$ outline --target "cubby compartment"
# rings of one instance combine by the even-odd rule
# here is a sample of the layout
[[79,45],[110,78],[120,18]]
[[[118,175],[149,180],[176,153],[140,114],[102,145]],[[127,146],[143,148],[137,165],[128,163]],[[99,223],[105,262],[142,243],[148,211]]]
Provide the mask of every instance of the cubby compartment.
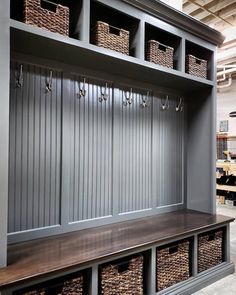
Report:
[[[75,1],[63,0],[50,0],[52,1],[44,0],[11,0],[11,5],[10,10],[11,18],[18,21],[25,22],[26,17],[24,11],[25,3],[29,4],[28,5],[27,11],[27,17],[32,14],[31,20],[27,21],[27,22],[36,27],[39,27],[51,31],[59,33],[73,37],[79,39],[80,37],[80,21],[79,21],[82,8],[82,0]],[[67,31],[65,22],[68,22],[68,33]],[[60,9],[58,9],[58,5],[61,5]]]
[[163,290],[175,284],[186,280],[192,276],[192,239],[184,239],[186,240],[176,241],[176,242],[159,247],[156,250],[156,291],[158,292]]
[[224,228],[220,228],[220,229],[213,230],[199,235],[198,238],[198,271],[199,273],[209,269],[220,264],[225,261],[224,252],[224,245],[225,230]]
[[[138,35],[139,30],[139,20],[131,16],[114,9],[96,1],[91,1],[90,24],[90,41],[92,44],[107,48],[116,51],[135,57],[137,53],[135,42]],[[128,43],[125,47],[129,50],[122,50],[123,48],[122,43]],[[103,35],[98,37],[98,33]],[[99,37],[100,39],[98,42]]]
[[89,295],[91,288],[90,283],[91,285],[91,269],[87,269],[82,271],[77,272],[54,279],[50,280],[15,291],[12,295],[68,295],[72,294],[77,295]]
[[[166,66],[164,61],[166,58],[168,59],[172,58],[169,56],[171,51],[172,51],[173,59],[173,65],[172,67],[177,70],[180,70],[181,65],[180,61],[181,49],[181,38],[168,32],[156,27],[146,23],[145,26],[145,59],[150,62],[149,46],[153,46],[154,42],[155,41],[159,43],[159,44],[156,43],[155,47],[159,46],[158,47],[161,63],[159,63],[158,58],[155,63],[160,64],[164,66]],[[151,40],[151,45],[150,43]]]
[[203,78],[210,79],[208,80],[213,80],[214,76],[213,69],[213,52],[210,50],[187,40],[186,43],[186,50],[185,69],[186,73]]
[[147,276],[150,268],[151,256],[151,250],[125,257],[109,262],[105,263],[99,266],[99,278],[98,295],[111,295],[115,294],[126,295],[131,295],[135,294],[138,295],[142,295],[147,293],[147,285],[146,285],[148,277]]

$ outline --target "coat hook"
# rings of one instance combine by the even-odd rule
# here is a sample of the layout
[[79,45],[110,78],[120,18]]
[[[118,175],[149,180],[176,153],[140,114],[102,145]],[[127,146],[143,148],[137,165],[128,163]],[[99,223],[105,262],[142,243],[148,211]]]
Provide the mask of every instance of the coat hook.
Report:
[[23,65],[20,65],[20,68],[18,76],[17,74],[16,82],[16,86],[17,88],[21,88],[23,85]]
[[142,102],[140,105],[141,109],[142,108],[150,107],[150,100],[149,95],[150,97],[149,91],[147,91],[146,99],[144,99],[143,97]]
[[99,98],[99,102],[106,101],[107,101],[108,97],[109,97],[108,94],[108,83],[105,84],[105,89],[103,93],[102,88],[101,86],[101,96]]
[[78,82],[79,84],[79,93],[77,93],[77,96],[80,98],[85,97],[86,93],[85,86],[86,80],[84,77],[83,81],[83,85],[82,89],[80,86],[80,82]]
[[50,72],[49,81],[46,80],[46,91],[47,93],[52,91],[52,75],[53,73],[51,69]]
[[183,97],[181,97],[177,106],[176,107],[176,112],[182,112],[183,111],[182,98]]
[[133,100],[132,95],[133,97],[133,90],[131,87],[129,93],[126,91],[124,95],[125,96],[125,100],[123,101],[123,105],[126,106],[129,104],[129,105],[132,104]]
[[168,110],[170,105],[169,104],[169,97],[170,96],[166,95],[166,99],[164,103],[164,105],[162,102],[161,109],[164,110]]

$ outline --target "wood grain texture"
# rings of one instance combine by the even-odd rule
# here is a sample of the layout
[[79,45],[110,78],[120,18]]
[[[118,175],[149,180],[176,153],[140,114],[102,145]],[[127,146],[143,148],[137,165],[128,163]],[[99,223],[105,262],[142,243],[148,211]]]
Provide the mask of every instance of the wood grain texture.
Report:
[[99,260],[99,259],[111,257],[113,255],[121,253],[127,254],[127,251],[134,250],[139,251],[139,247],[168,242],[171,239],[178,239],[186,235],[191,235],[194,233],[210,229],[214,226],[220,226],[228,223],[234,221],[234,218],[218,215],[212,215],[189,210],[182,210],[174,212],[156,215],[157,216],[143,218],[85,230],[74,232],[53,237],[44,238],[16,244],[10,245],[8,249],[8,266],[4,268],[0,269],[0,288],[6,288],[13,284],[25,282],[39,277],[57,272],[87,265]]

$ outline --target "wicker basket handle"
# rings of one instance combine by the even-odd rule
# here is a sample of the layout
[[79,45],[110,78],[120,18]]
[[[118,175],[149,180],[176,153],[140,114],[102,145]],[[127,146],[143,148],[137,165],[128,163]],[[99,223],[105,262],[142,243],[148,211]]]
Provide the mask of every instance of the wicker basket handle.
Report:
[[129,261],[125,261],[117,264],[117,269],[118,273],[121,273],[127,271],[129,268]]
[[208,235],[208,241],[212,241],[215,240],[215,233],[212,233]]
[[178,252],[178,245],[174,245],[174,246],[169,247],[169,254],[173,254],[177,252]]
[[203,61],[205,60],[198,58],[194,56],[196,64],[199,64],[199,66],[202,62]]
[[38,0],[38,3],[41,8],[47,10],[52,11],[50,12],[57,13],[58,11],[58,4],[50,1],[48,0]]
[[121,30],[123,29],[110,25],[109,26],[109,33],[111,34],[118,35],[118,37],[121,33]]

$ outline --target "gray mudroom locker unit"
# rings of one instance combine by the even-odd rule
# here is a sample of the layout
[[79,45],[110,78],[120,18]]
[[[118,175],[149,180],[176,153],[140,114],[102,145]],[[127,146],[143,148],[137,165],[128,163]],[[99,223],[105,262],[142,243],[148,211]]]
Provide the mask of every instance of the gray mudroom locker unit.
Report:
[[[69,7],[69,37],[22,22],[23,4],[29,0],[3,0],[0,5],[0,65],[1,104],[0,111],[1,157],[0,178],[1,188],[0,229],[0,294],[28,294],[27,290],[36,286],[50,285],[61,278],[79,271],[84,275],[84,292],[79,294],[103,294],[100,269],[105,264],[141,254],[143,258],[143,294],[188,294],[234,271],[229,255],[229,223],[232,219],[216,215],[215,200],[215,146],[216,46],[222,43],[223,38],[220,33],[158,1],[150,0],[80,0],[74,1],[62,0],[53,2]],[[158,254],[159,248],[188,240],[189,245],[188,260],[189,273],[187,278],[166,286],[165,290],[159,289],[159,276]],[[94,44],[93,31],[98,20],[129,31],[129,56]],[[201,236],[210,234],[206,243],[214,243],[219,229],[221,234],[221,257],[215,266],[211,266],[203,272],[199,270]],[[149,40],[156,40],[173,48],[173,68],[148,61],[147,51]],[[206,78],[188,74],[187,59],[188,54],[207,61]]]

